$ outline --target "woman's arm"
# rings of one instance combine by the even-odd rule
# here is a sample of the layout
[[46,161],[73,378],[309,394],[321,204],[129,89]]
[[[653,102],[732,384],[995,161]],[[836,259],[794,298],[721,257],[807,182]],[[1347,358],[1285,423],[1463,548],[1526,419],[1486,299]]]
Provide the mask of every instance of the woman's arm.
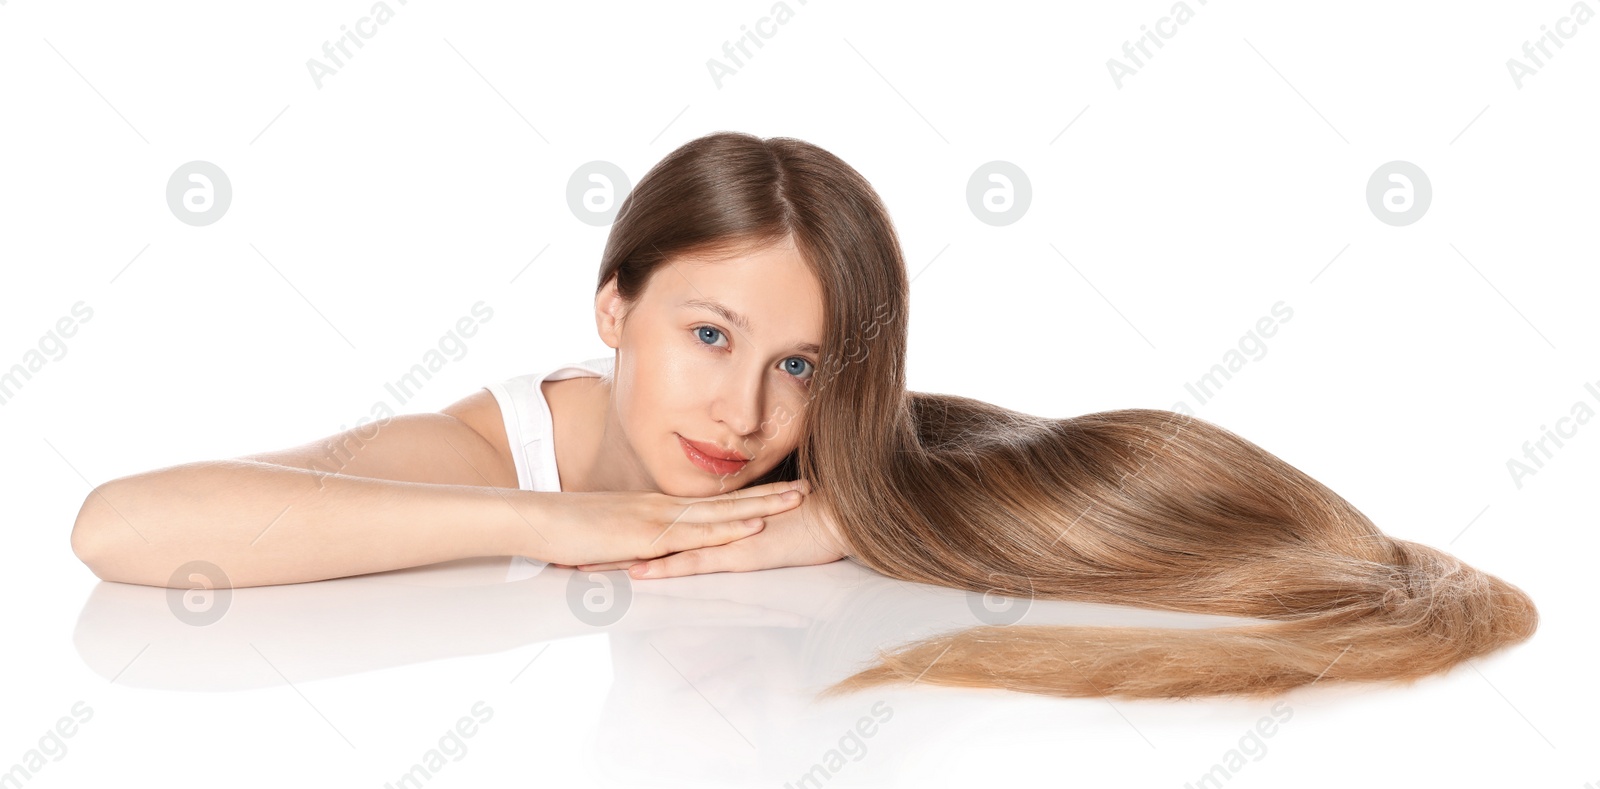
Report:
[[504,484],[506,475],[485,439],[462,422],[439,413],[396,416],[379,429],[364,427],[292,450],[258,456],[275,458],[278,462],[244,459],[195,462],[112,480],[92,490],[82,506],[72,533],[73,550],[101,579],[159,586],[170,585],[174,571],[191,560],[204,560],[222,569],[231,587],[304,582],[387,570],[474,556],[505,555],[542,556],[546,539],[538,531],[537,493],[489,486],[491,477]]
[[73,552],[102,579],[149,585],[188,587],[189,578],[173,576],[187,563],[201,559],[221,569],[230,587],[306,582],[478,556],[522,555],[560,564],[645,558],[731,542],[760,532],[759,518],[787,512],[800,504],[779,495],[788,483],[774,483],[710,498],[682,498],[654,492],[570,493],[520,490],[495,401],[485,390],[439,413],[402,415],[294,448],[233,459],[190,463],[112,480],[92,490],[82,506],[72,533]]
[[519,490],[497,403],[487,390],[480,390],[438,413],[404,414],[295,447],[227,460],[189,463],[112,480],[92,490],[82,506],[72,533],[72,549],[101,579],[159,586],[173,584],[172,574],[188,561],[205,560],[220,568],[234,587],[313,581],[483,555],[538,555],[545,541],[533,525],[539,518],[530,511],[538,494]]

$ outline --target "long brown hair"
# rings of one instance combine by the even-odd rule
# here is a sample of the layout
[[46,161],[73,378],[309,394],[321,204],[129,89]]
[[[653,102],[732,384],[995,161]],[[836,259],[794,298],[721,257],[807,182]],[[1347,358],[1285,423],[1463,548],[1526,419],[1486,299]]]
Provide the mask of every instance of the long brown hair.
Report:
[[988,594],[1081,601],[1276,620],[1242,627],[1182,629],[984,624],[880,653],[879,663],[828,688],[829,695],[894,681],[1009,689],[1060,696],[1172,697],[1271,694],[1319,680],[1414,680],[1532,636],[1537,610],[1521,589],[1428,546],[1386,536],[1352,504],[1285,461],[1218,425],[1171,411],[1129,408],[1063,419],[1036,417],[961,396],[906,391],[907,270],[889,214],[865,178],[830,152],[798,139],[723,132],[692,139],[654,166],[623,201],[605,249],[597,287],[615,278],[624,301],[637,299],[653,271],[678,255],[703,255],[791,238],[822,285],[826,326],[823,351],[809,391],[804,437],[791,457],[754,484],[805,477],[814,486],[806,506],[826,508],[840,528],[852,558],[890,577]]

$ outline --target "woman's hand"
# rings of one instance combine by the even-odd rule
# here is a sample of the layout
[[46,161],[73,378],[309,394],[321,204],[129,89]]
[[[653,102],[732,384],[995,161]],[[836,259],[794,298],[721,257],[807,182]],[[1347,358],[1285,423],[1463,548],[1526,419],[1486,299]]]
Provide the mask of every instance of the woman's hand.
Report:
[[725,544],[759,533],[763,528],[762,519],[789,511],[801,505],[803,488],[791,482],[776,482],[706,498],[680,497],[649,491],[543,493],[532,499],[528,524],[536,532],[524,540],[526,555],[559,566],[587,565],[599,562],[633,561]]
[[[631,578],[663,578],[715,572],[741,572],[781,567],[815,565],[836,561],[847,555],[848,549],[836,526],[819,507],[803,503],[800,507],[765,517],[766,526],[758,533],[721,544],[689,549],[646,561],[620,561],[579,565],[578,569],[588,571],[628,568]],[[810,493],[809,483],[802,480],[803,492]]]

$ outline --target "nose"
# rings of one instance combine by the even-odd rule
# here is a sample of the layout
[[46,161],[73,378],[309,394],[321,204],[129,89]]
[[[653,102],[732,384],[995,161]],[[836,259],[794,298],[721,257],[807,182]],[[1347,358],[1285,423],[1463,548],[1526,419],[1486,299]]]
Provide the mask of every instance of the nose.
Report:
[[731,370],[719,385],[713,408],[713,418],[726,424],[738,436],[750,435],[760,424],[763,377],[761,370]]

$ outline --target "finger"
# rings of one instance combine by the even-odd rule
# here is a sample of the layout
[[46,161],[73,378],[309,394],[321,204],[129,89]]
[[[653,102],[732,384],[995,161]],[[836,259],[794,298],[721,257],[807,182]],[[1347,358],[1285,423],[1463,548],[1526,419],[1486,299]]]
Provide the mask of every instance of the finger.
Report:
[[584,572],[596,572],[627,568],[638,562],[638,560],[626,560],[591,564],[587,564],[577,565],[575,569]]
[[700,496],[677,497],[676,501],[686,504],[701,501],[707,501],[743,498],[778,493],[797,488],[796,482],[784,481],[777,481],[763,484],[724,490],[724,492],[712,495]]
[[744,569],[740,560],[740,553],[735,545],[720,545],[684,551],[635,564],[629,571],[630,578],[649,579],[676,577],[716,572],[738,571]]
[[804,494],[809,493],[810,489],[809,483],[799,480],[793,481],[780,481],[736,489],[712,496],[696,497],[678,497],[675,502],[684,505],[705,502],[714,502],[757,498],[764,496],[781,494],[791,490],[797,490]]
[[764,495],[772,493],[781,493],[788,490],[797,489],[803,493],[808,492],[809,484],[799,480],[793,481],[779,481],[741,488],[722,495],[731,498],[738,498],[757,495]]
[[680,504],[681,509],[672,517],[675,522],[708,523],[737,521],[776,514],[796,507],[803,501],[804,495],[798,491],[790,490],[785,492],[751,496],[742,491],[737,491],[738,498],[723,496],[698,500],[688,500],[688,504]]
[[760,517],[740,520],[710,523],[677,522],[670,524],[653,537],[650,542],[637,554],[642,558],[651,558],[677,552],[730,543],[758,533],[764,528],[765,522]]

